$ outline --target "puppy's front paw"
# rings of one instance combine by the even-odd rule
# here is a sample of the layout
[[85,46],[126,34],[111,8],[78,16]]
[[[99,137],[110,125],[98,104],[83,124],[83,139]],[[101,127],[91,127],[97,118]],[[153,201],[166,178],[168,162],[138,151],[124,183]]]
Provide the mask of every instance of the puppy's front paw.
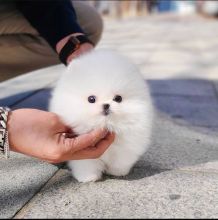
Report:
[[90,175],[82,176],[74,176],[78,181],[79,182],[83,183],[90,182],[95,182],[101,179],[102,175],[100,174],[88,174]]
[[128,174],[130,171],[130,167],[120,167],[110,166],[112,167],[108,167],[108,169],[106,171],[107,174],[115,176],[124,176],[128,175]]

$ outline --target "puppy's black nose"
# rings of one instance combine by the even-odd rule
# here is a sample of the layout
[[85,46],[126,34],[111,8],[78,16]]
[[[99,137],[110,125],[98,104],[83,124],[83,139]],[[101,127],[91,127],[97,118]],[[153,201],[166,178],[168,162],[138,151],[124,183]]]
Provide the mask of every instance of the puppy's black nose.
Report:
[[104,110],[108,110],[110,107],[110,105],[108,104],[103,104],[103,108]]
[[109,104],[103,104],[103,113],[105,116],[109,115],[110,111],[110,108],[109,110],[110,106]]

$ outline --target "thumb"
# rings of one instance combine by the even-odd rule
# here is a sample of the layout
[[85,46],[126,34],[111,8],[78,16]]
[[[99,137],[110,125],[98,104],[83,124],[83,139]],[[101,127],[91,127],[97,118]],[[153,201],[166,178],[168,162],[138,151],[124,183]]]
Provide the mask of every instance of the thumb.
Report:
[[88,147],[93,146],[97,143],[107,135],[108,131],[104,129],[96,129],[98,130],[94,130],[86,134],[83,134],[73,138],[66,138],[64,141],[64,146],[68,148],[67,150],[76,152],[77,151],[84,149]]

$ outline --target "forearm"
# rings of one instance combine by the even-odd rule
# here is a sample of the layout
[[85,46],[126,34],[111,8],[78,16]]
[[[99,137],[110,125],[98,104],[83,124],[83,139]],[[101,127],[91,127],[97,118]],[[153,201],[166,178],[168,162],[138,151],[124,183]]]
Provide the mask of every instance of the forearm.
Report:
[[[36,28],[40,35],[45,38],[55,51],[59,54],[61,50],[71,36],[76,36],[84,34],[82,29],[77,22],[76,15],[75,11],[70,0],[56,0],[50,1],[46,0],[42,1],[29,1],[23,0],[16,3],[18,8],[23,14],[31,24],[32,26]],[[67,64],[73,59],[78,56],[92,49],[93,49],[93,44],[85,43],[80,46],[78,50],[68,56],[67,61],[66,59]]]
[[76,14],[74,9],[70,0],[55,0],[51,1],[47,0],[39,1],[35,1],[21,0],[16,2],[17,7],[25,17],[30,23],[39,33],[42,37],[46,39],[55,51],[57,43],[65,37],[71,34],[78,33],[83,33],[82,29],[77,22]]

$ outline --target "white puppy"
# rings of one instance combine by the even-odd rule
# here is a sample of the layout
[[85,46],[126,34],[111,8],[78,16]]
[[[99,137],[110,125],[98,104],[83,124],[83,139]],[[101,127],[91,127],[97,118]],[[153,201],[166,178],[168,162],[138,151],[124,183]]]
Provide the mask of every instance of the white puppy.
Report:
[[71,62],[67,69],[58,82],[54,90],[50,105],[50,111],[54,112],[61,116],[64,122],[72,127],[77,134],[82,134],[97,128],[105,128],[116,133],[115,141],[99,159],[69,161],[69,165],[75,178],[81,182],[95,181],[100,179],[103,173],[119,176],[127,175],[132,167],[147,149],[149,144],[152,116],[152,106],[148,89],[146,84],[136,67],[126,58],[110,50],[95,50],[79,57]]

